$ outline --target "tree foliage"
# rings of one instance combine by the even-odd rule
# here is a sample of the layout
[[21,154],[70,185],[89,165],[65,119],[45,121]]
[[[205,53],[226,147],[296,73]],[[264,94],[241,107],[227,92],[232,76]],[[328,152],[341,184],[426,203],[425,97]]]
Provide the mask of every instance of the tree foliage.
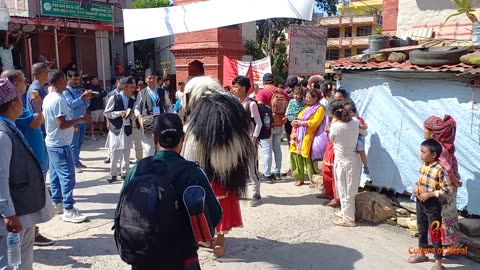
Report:
[[315,0],[316,6],[322,10],[329,16],[335,15],[337,12],[336,3],[337,5],[337,0]]
[[144,8],[148,8],[165,7],[170,6],[169,0],[136,0],[132,2],[132,7],[136,9]]
[[278,44],[275,52],[273,55],[272,71],[276,85],[285,83],[288,75],[288,60],[287,47],[285,41],[285,37],[284,35],[279,39],[281,40],[279,44]]
[[[244,43],[246,49],[248,54],[253,56],[255,60],[261,59],[270,53],[272,60],[272,72],[278,82],[285,82],[288,71],[287,65],[288,55],[286,44],[282,38],[290,25],[295,24],[301,25],[305,22],[297,19],[277,18],[265,20],[260,20],[256,22],[257,29],[256,38],[257,44],[253,44],[250,42]],[[336,5],[338,0],[315,0],[316,6],[322,10],[328,15],[335,15],[337,12]],[[269,48],[269,36],[271,37],[270,43],[272,48]]]
[[[137,70],[144,70],[149,68],[150,59],[155,59],[155,48],[154,39],[149,39],[147,40],[135,41],[134,44],[135,66]],[[165,7],[170,6],[169,0],[136,0],[132,3],[132,7],[136,9],[144,8],[148,8]]]

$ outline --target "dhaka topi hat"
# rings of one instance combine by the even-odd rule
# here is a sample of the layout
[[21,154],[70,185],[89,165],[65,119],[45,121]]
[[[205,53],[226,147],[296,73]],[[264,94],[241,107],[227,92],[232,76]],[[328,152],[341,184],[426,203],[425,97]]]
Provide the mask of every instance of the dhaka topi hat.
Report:
[[19,95],[17,90],[15,86],[6,78],[1,78],[0,81],[0,105],[2,105],[12,101],[13,100]]

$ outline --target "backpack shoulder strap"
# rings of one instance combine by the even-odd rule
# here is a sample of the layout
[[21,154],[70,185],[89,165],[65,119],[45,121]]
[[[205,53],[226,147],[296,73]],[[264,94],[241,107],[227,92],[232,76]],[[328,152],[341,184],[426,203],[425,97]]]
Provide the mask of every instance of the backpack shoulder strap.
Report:
[[148,174],[151,173],[151,165],[153,158],[153,156],[149,156],[149,157],[141,159],[138,164],[135,173],[135,177]]

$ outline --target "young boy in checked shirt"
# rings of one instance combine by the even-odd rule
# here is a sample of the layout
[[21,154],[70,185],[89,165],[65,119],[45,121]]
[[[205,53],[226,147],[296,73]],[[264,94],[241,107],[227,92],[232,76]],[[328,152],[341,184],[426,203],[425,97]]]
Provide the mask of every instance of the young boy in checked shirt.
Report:
[[419,249],[407,260],[411,263],[416,263],[425,262],[429,260],[425,254],[428,250],[428,235],[432,236],[432,241],[435,263],[432,270],[439,270],[444,269],[442,262],[442,247],[441,214],[442,207],[439,198],[450,192],[450,181],[447,172],[440,164],[438,160],[442,151],[442,146],[435,139],[428,139],[421,144],[421,159],[424,162],[420,169],[419,181],[415,185],[413,192],[417,200],[416,204],[417,218],[417,224],[419,232]]

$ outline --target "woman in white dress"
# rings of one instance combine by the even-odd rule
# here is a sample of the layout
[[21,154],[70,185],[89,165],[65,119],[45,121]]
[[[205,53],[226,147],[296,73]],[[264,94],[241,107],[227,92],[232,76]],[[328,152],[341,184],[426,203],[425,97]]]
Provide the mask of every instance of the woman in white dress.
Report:
[[361,160],[359,155],[356,150],[358,135],[362,131],[359,127],[359,122],[351,117],[341,102],[336,101],[330,104],[330,113],[333,118],[329,133],[330,139],[334,144],[334,150],[335,154],[334,163],[334,176],[337,192],[339,196],[341,205],[341,212],[335,215],[339,218],[333,222],[337,225],[348,227],[355,227],[355,197],[358,192],[361,174]]

